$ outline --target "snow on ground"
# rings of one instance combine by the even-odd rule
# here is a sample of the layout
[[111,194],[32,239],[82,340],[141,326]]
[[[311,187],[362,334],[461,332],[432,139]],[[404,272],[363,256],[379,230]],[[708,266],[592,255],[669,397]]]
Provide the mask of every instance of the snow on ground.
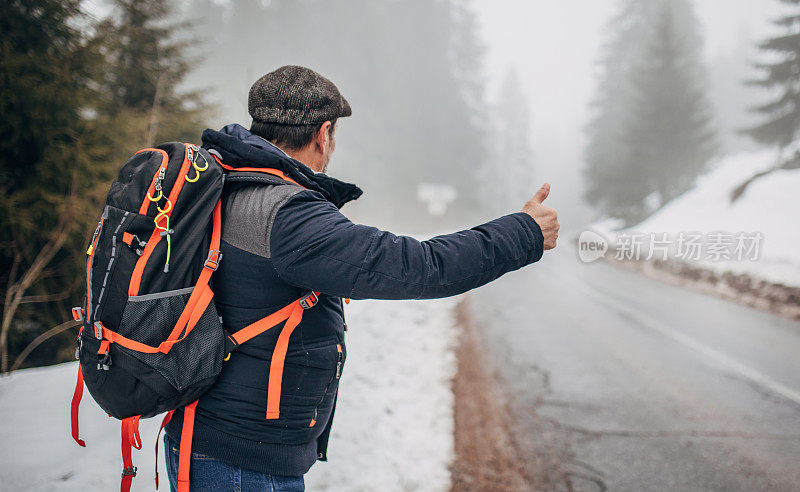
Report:
[[[348,357],[342,379],[327,463],[318,462],[307,475],[306,483],[308,491],[444,491],[449,488],[450,478],[448,467],[453,457],[453,398],[449,384],[455,370],[454,352],[456,332],[453,315],[454,300],[432,301],[355,301],[347,307],[348,330],[347,335]],[[81,436],[86,442],[87,448],[79,448],[69,436],[69,407],[75,380],[76,362],[51,367],[22,370],[0,381],[0,490],[60,491],[117,490],[121,469],[119,422],[106,416],[85,391],[81,412]],[[139,469],[132,490],[153,490],[154,446],[159,419],[147,419],[140,426],[144,447],[134,453],[134,463]],[[165,480],[162,448],[159,462],[163,491]]]
[[676,235],[681,232],[698,232],[705,235],[721,232],[734,234],[760,232],[763,236],[759,258],[755,261],[710,261],[704,259],[692,264],[715,270],[749,274],[753,277],[794,286],[800,285],[800,169],[774,171],[753,181],[736,201],[730,202],[731,192],[757,173],[773,168],[778,162],[775,150],[735,154],[719,160],[711,171],[699,178],[694,188],[670,202],[643,222],[626,230],[614,230],[614,221],[599,222],[591,227],[613,242],[620,233],[651,233]]

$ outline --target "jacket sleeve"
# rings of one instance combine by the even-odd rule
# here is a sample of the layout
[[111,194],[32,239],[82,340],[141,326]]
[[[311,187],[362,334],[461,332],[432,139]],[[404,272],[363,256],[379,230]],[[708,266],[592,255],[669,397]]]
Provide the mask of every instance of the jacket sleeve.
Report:
[[400,236],[372,227],[352,223],[333,205],[316,192],[304,191],[293,196],[278,209],[270,233],[270,257],[279,276],[292,285],[336,296],[358,299],[429,299],[456,295],[485,284],[507,273],[539,260],[543,253],[543,238],[540,228],[530,215],[521,212],[505,216],[468,230],[440,236],[424,241],[405,236]]

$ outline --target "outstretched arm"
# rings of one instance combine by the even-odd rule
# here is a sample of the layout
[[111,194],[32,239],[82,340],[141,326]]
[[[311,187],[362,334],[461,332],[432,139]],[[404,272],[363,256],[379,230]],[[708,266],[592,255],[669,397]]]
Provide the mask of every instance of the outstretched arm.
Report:
[[465,231],[439,236],[423,241],[351,222],[333,205],[316,192],[304,191],[290,198],[277,212],[270,239],[271,256],[278,275],[293,285],[341,297],[387,299],[418,299],[446,297],[462,293],[485,284],[507,273],[539,260],[550,241],[528,211],[508,215]]

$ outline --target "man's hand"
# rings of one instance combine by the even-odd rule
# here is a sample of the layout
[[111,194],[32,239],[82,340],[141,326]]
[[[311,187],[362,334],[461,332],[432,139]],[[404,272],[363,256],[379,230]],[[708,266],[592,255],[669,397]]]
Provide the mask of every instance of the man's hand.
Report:
[[523,207],[522,212],[529,214],[534,219],[541,229],[544,239],[544,249],[549,250],[555,248],[560,226],[558,222],[556,209],[545,206],[541,203],[548,197],[550,191],[550,187],[549,183],[545,183],[527,203]]

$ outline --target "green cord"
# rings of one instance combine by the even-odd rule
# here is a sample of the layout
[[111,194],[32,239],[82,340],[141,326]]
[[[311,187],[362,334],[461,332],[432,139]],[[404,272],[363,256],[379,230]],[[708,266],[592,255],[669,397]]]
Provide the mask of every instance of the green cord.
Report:
[[[167,209],[156,216],[154,220],[156,228],[163,231],[161,234],[162,236],[166,236],[167,244],[167,252],[165,265],[163,270],[164,274],[169,272],[169,264],[171,253],[171,241],[169,223],[170,217],[166,212],[170,209]],[[165,225],[163,229],[158,223],[159,217],[165,217]]]
[[169,270],[169,264],[171,252],[171,238],[169,226],[169,217],[167,214],[166,219],[166,230],[167,250],[166,261],[164,269],[164,273],[167,273]]

